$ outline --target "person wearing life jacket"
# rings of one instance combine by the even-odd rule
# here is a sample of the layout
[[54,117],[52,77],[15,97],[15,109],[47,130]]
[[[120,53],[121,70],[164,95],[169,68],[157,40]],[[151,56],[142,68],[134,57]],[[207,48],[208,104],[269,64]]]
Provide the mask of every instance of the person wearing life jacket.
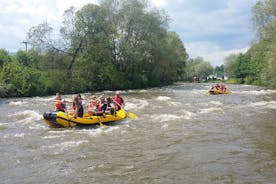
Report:
[[66,101],[62,100],[60,93],[56,93],[55,102],[55,109],[56,111],[60,111],[65,112],[66,108],[65,102]]
[[215,89],[218,91],[222,91],[221,90],[220,84],[216,83],[215,85]]
[[98,100],[97,96],[93,95],[89,104],[87,107],[88,109],[88,113],[91,115],[95,115],[98,110],[97,107],[99,103]]
[[221,86],[221,91],[224,92],[226,91],[226,88],[224,83],[221,83],[220,88]]
[[122,97],[121,96],[119,91],[118,90],[115,94],[114,98],[113,96],[113,101],[115,105],[115,110],[117,111],[121,109],[124,105],[124,101]]
[[212,85],[210,89],[211,92],[214,92],[215,86],[216,85]]
[[97,104],[97,110],[96,115],[101,115],[105,116],[105,112],[107,108],[107,103],[104,97],[102,96],[100,99],[100,103]]

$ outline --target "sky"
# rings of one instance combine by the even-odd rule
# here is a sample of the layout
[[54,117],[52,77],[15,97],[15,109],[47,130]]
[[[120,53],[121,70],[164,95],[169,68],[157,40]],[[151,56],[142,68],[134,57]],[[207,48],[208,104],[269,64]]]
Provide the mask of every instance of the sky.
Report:
[[[179,35],[188,53],[190,58],[201,57],[206,61],[208,61],[214,66],[219,66],[224,63],[225,57],[232,53],[246,52],[254,39],[255,34],[253,29],[251,20],[252,16],[252,7],[256,4],[257,0],[149,0],[149,3],[152,8],[157,8],[165,11],[170,18],[169,30],[174,31]],[[97,3],[97,0],[0,0],[0,48],[3,48],[10,52],[15,52],[25,49],[25,45],[22,43],[26,38],[27,33],[30,28],[44,22],[48,22],[52,27],[58,27],[61,25],[63,12],[67,9],[72,6],[79,8],[88,3]]]

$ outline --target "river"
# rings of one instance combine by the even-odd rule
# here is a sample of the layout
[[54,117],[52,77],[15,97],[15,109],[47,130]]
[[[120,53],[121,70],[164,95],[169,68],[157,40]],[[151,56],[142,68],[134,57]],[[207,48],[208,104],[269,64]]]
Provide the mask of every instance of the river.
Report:
[[[127,119],[113,124],[100,127],[56,129],[47,127],[42,117],[43,112],[54,108],[53,96],[41,97],[1,99],[0,104],[0,175],[1,183],[7,184],[20,183],[56,183],[60,184],[77,183],[114,183],[118,184],[127,183],[230,183],[276,183],[276,90],[268,90],[260,87],[243,85],[227,85],[234,92],[230,95],[207,95],[209,84],[178,83],[166,87],[143,90],[133,90],[121,91],[126,103],[125,109],[138,115],[137,119]],[[113,91],[103,91],[96,94],[114,95]],[[92,95],[87,93],[81,95],[87,100]],[[73,95],[65,95],[65,99],[71,99]]]

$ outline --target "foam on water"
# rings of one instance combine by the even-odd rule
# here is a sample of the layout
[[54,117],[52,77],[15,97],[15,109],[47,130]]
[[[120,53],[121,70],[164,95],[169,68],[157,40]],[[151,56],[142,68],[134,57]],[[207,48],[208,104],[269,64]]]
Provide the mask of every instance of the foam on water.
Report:
[[4,134],[3,137],[5,139],[19,138],[23,138],[27,135],[24,133],[17,133],[13,134],[9,133],[10,134]]
[[221,112],[219,113],[223,112],[223,109],[222,108],[210,107],[212,108],[200,109],[199,113],[204,114],[204,113],[217,112]]
[[249,91],[235,91],[234,93],[240,94],[244,94],[257,95],[267,95],[265,94],[269,95],[274,94],[276,93],[276,90],[253,90]]
[[170,97],[166,96],[158,96],[156,99],[159,101],[166,101],[172,99]]
[[208,103],[212,104],[217,105],[223,105],[223,103],[219,101],[211,101]]
[[[66,137],[66,136],[78,133],[78,130],[74,129],[64,129],[61,131],[58,129],[55,129],[48,131],[47,136],[41,137],[44,139],[58,139]],[[45,126],[46,127],[48,128],[49,127]]]
[[104,133],[105,125],[104,126],[100,128],[93,129],[81,130],[77,132],[80,134],[85,134],[89,135],[93,137],[96,137],[102,135]]
[[12,101],[8,103],[10,104],[8,105],[14,106],[18,106],[25,105],[28,103],[24,101]]
[[252,107],[262,107],[267,108],[276,109],[276,101],[272,101],[268,102],[264,101],[259,101],[261,102],[257,102],[251,103],[247,106]]
[[42,119],[42,115],[39,113],[35,111],[31,110],[27,110],[23,111],[17,112],[13,114],[8,116],[10,118],[16,121],[16,122],[23,123],[29,123],[40,120]]
[[41,138],[46,139],[55,139],[60,138],[65,136],[63,135],[48,135]]
[[141,90],[137,91],[140,93],[148,93],[148,90],[143,89]]
[[168,102],[170,106],[173,106],[178,107],[182,105],[180,102],[176,102],[170,101]]
[[125,108],[128,109],[133,109],[137,108],[137,104],[129,102],[128,102],[125,104]]
[[115,126],[114,126],[110,126],[106,128],[103,130],[105,133],[114,132],[112,131],[117,130],[120,128]]
[[54,144],[47,146],[42,146],[42,148],[47,149],[52,149],[56,151],[64,151],[70,149],[68,148],[72,148],[79,147],[80,145],[89,143],[89,141],[87,140],[81,140],[77,141],[70,141],[60,142],[56,144]]
[[152,118],[154,122],[155,121],[162,122],[166,122],[170,121],[179,120],[183,119],[188,120],[197,115],[196,114],[196,113],[191,112],[186,110],[180,110],[182,111],[178,112],[180,114],[164,114],[156,116],[155,116]]
[[276,94],[276,90],[267,90],[265,91],[269,94]]
[[103,127],[99,128],[91,129],[87,129],[75,130],[74,133],[81,134],[85,134],[93,137],[97,137],[103,134],[109,134],[114,132],[115,130],[119,130],[120,128],[121,127],[113,126],[108,126],[104,125]]
[[169,126],[166,122],[163,126],[162,124],[161,130],[165,130],[168,129],[168,125]]
[[195,116],[196,114],[192,112],[184,110],[182,110],[182,114],[184,115],[181,115],[182,118],[188,120]]
[[125,107],[127,110],[132,109],[142,109],[149,105],[149,102],[147,100],[137,99],[136,99],[134,103],[130,102],[127,102],[125,106]]
[[42,123],[31,124],[29,127],[29,129],[38,130],[44,129],[44,130],[48,129],[48,125],[47,127],[46,124],[41,122]]
[[34,101],[41,102],[47,102],[52,101],[53,102],[55,98],[56,97],[46,97],[48,98],[44,97],[36,97],[32,98]]
[[15,137],[22,138],[26,135],[23,133],[16,133],[14,136]]
[[174,120],[181,119],[181,116],[170,114],[164,114],[156,116],[153,117],[154,121],[163,122],[170,121]]
[[49,133],[55,135],[65,135],[70,134],[75,132],[75,130],[73,129],[65,129],[61,131],[58,129],[52,129],[54,130],[50,130]]
[[[115,94],[115,92],[110,90],[105,90],[103,91],[102,92],[102,93],[107,94]],[[122,93],[122,91],[119,92]]]
[[189,93],[196,94],[207,94],[207,90],[206,90],[192,89],[194,90],[190,90]]

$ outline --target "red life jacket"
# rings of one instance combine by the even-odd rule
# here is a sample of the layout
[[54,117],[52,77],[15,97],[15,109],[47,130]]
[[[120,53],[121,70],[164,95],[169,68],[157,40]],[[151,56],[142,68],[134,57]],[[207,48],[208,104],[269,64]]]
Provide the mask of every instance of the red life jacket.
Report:
[[60,111],[64,111],[63,104],[62,106],[62,101],[58,100],[57,100],[55,104],[56,110]]
[[[124,102],[123,98],[120,96],[116,96],[118,95],[114,96],[113,101],[117,102],[119,105],[122,105]],[[115,104],[116,104],[116,103],[115,102]]]
[[91,101],[89,107],[92,108],[97,107],[98,103],[95,101]]

